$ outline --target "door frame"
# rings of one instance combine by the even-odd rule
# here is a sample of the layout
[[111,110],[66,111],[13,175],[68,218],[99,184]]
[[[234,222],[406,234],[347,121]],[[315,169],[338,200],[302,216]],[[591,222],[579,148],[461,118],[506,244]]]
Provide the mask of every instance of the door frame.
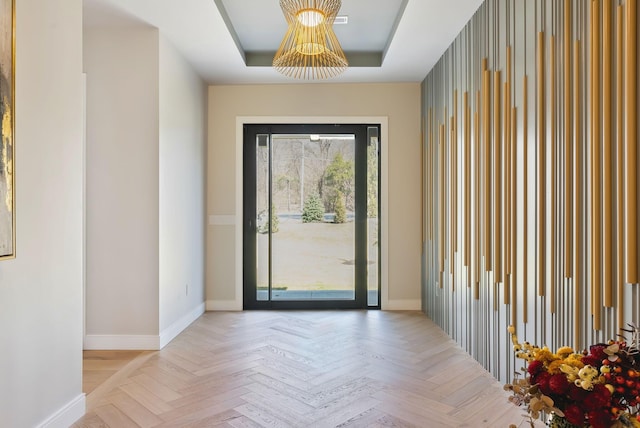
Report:
[[380,125],[380,205],[380,243],[381,247],[380,256],[380,293],[381,309],[385,310],[388,306],[388,247],[388,155],[389,151],[388,126],[388,117],[354,116],[335,117],[329,116],[294,116],[290,117],[276,116],[236,116],[236,146],[235,160],[236,164],[235,187],[235,214],[232,221],[235,226],[235,272],[234,276],[235,292],[234,307],[229,309],[243,311],[244,292],[243,287],[243,188],[244,182],[243,165],[244,124],[347,124]]
[[[243,200],[245,204],[243,222],[244,233],[243,242],[244,309],[380,309],[380,291],[379,271],[380,245],[376,249],[376,301],[374,306],[369,300],[369,256],[370,234],[368,218],[368,195],[369,161],[370,129],[375,129],[376,139],[379,131],[379,123],[372,127],[367,124],[249,124],[244,127],[244,195]],[[353,137],[350,147],[352,149],[354,170],[353,185],[355,206],[353,212],[354,216],[353,253],[355,263],[353,267],[353,298],[272,299],[270,290],[268,300],[259,300],[257,294],[257,285],[256,252],[258,248],[257,215],[257,197],[258,191],[256,167],[257,143],[259,135],[268,136],[268,169],[269,173],[267,206],[271,206],[273,170],[272,172],[274,136],[289,139],[305,134],[332,135],[349,135]],[[269,228],[268,260],[268,285],[272,284],[271,275],[273,271],[271,246],[272,234]],[[379,170],[379,144],[377,144],[376,162]],[[379,228],[377,228],[375,241],[379,243]],[[379,199],[380,190],[377,184],[376,191]],[[269,217],[273,214],[271,210]]]

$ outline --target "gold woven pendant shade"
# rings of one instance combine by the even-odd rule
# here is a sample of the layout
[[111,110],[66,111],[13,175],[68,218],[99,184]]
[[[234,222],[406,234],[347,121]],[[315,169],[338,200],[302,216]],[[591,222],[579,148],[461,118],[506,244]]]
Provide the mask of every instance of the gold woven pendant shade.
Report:
[[273,60],[273,67],[279,72],[289,77],[304,79],[325,79],[337,76],[347,69],[348,63],[332,27],[341,6],[341,0],[280,0],[280,4],[288,24],[288,30]]

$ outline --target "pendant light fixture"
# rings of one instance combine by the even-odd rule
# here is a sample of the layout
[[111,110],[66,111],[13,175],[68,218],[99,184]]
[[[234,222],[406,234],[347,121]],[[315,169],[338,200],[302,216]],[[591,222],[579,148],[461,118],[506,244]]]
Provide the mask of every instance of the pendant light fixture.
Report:
[[325,79],[337,76],[345,71],[348,66],[348,62],[333,30],[333,24],[341,6],[341,0],[280,0],[280,5],[288,24],[288,30],[273,60],[273,67],[279,72],[289,77],[304,79]]

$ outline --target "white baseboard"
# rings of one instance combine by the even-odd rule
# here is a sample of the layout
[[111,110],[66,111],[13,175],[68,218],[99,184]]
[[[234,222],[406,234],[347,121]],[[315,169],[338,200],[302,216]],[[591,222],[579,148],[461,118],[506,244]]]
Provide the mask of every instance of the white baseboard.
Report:
[[388,300],[384,306],[383,304],[382,310],[401,311],[420,311],[422,308],[422,303],[420,299],[409,299],[405,300]]
[[37,428],[67,428],[72,425],[85,414],[86,408],[86,397],[84,393],[82,393],[67,404],[46,420],[37,426]]
[[215,300],[206,300],[206,311],[243,311],[243,306],[242,301],[230,300],[221,301]]
[[205,303],[203,302],[180,319],[165,329],[160,333],[160,350],[169,343],[185,329],[203,314],[205,310]]
[[[383,303],[382,310],[395,310],[420,311],[422,308],[422,303],[420,299],[408,299],[406,300],[389,300]],[[243,311],[242,303],[234,300],[222,301],[208,300],[206,303],[206,311]]]
[[154,335],[85,335],[83,350],[160,350],[160,336]]

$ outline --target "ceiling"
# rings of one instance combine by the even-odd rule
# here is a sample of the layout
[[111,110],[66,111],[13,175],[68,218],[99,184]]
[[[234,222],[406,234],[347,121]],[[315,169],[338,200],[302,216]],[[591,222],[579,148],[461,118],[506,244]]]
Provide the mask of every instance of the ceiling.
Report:
[[[281,75],[270,67],[270,62],[286,31],[287,25],[277,0],[84,0],[84,27],[128,27],[141,25],[155,27],[182,52],[186,59],[208,84],[245,84],[300,83],[300,81]],[[348,24],[334,24],[334,30],[350,62],[350,68],[343,74],[329,81],[337,83],[421,82],[433,66],[481,4],[483,0],[343,0],[339,16],[348,16]]]

